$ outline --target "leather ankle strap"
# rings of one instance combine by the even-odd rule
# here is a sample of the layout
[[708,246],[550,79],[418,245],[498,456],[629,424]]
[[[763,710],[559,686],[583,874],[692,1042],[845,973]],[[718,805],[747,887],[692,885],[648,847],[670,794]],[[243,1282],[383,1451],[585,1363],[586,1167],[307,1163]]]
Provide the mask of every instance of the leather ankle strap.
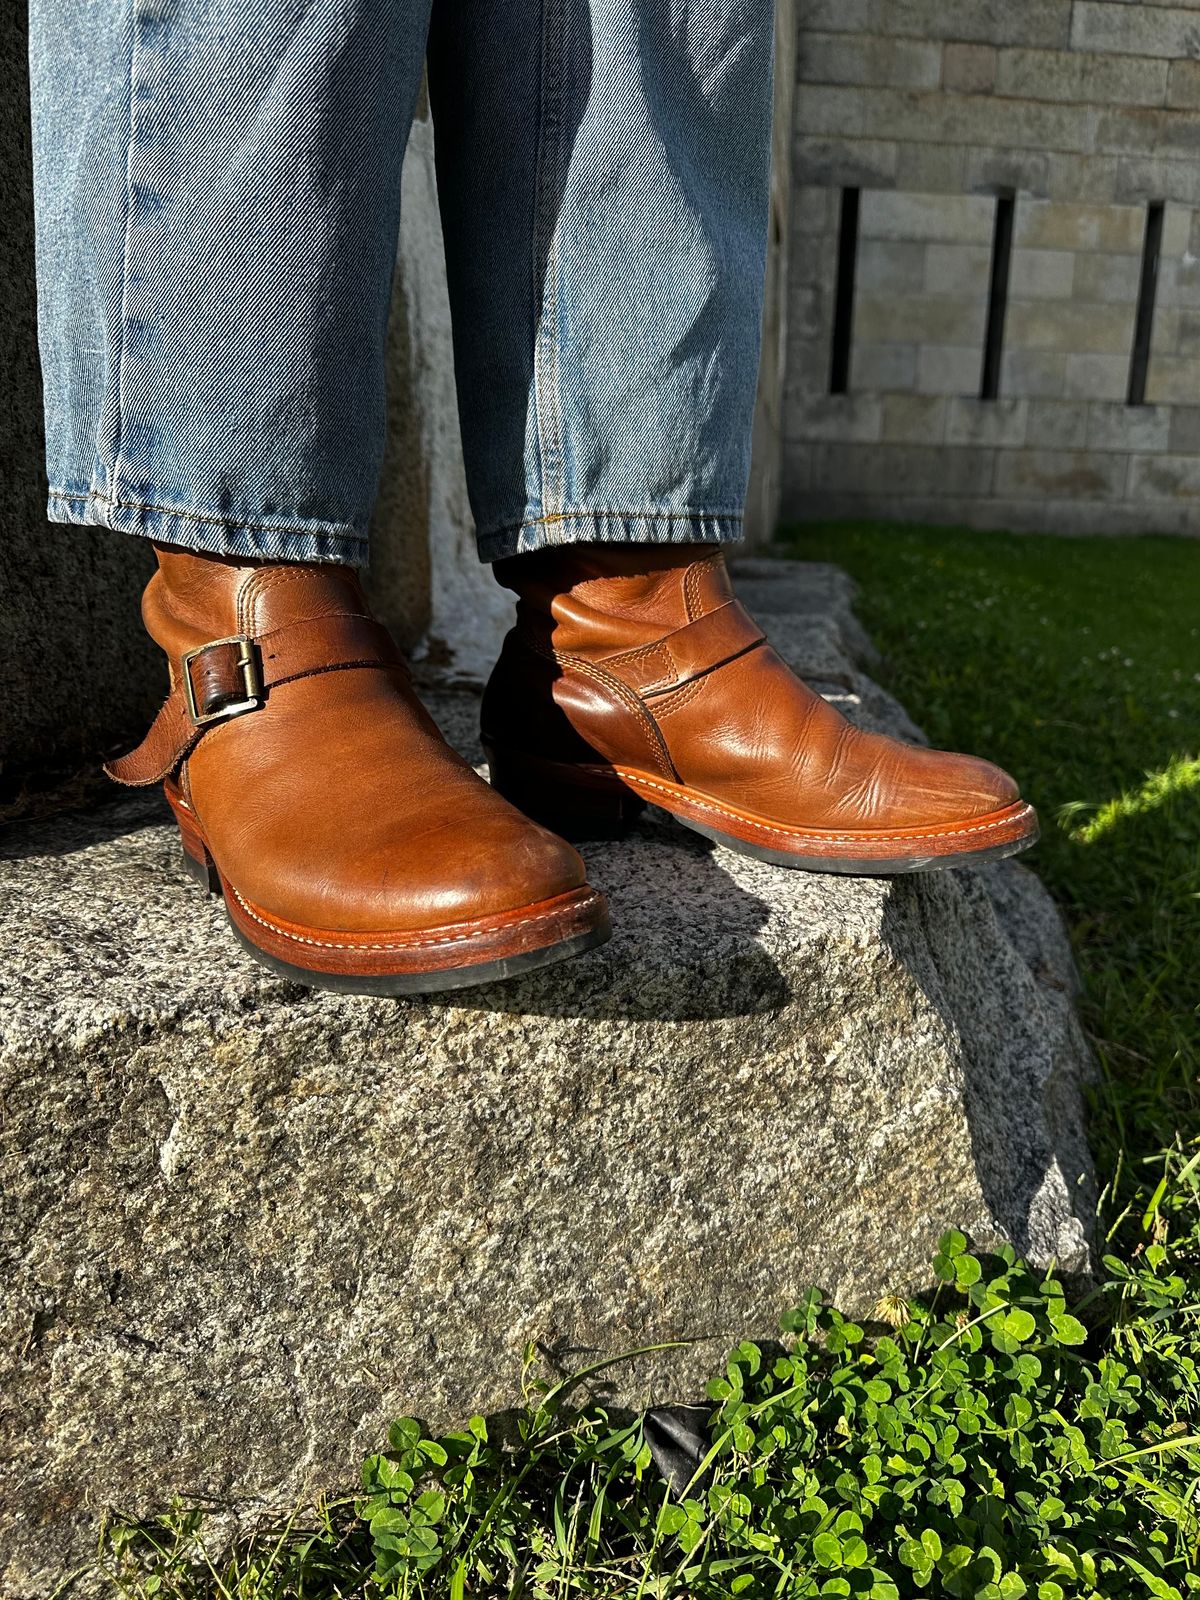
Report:
[[233,636],[212,641],[183,655],[175,664],[174,684],[142,744],[127,754],[106,764],[105,771],[119,783],[140,787],[160,781],[172,774],[211,726],[261,709],[271,689],[296,678],[347,668],[396,666],[402,664],[402,657],[384,626],[366,615],[338,614],[285,625],[260,636]]
[[645,698],[667,693],[738,657],[765,641],[765,636],[737,600],[732,600],[692,622],[666,635],[652,644],[603,659],[600,664]]

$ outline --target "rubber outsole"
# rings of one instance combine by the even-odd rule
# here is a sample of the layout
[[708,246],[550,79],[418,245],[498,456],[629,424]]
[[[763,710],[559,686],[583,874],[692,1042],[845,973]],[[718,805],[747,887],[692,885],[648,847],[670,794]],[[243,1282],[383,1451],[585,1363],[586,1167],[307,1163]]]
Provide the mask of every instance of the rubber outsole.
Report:
[[588,932],[544,948],[471,966],[421,974],[358,977],[319,972],[293,965],[262,951],[230,920],[230,926],[239,943],[255,960],[278,976],[324,991],[391,998],[450,992],[504,981],[564,961],[605,943],[611,936],[611,927],[602,925]]
[[1030,835],[994,846],[951,854],[871,860],[850,858],[820,857],[809,858],[753,844],[670,811],[674,819],[683,826],[731,850],[757,860],[793,869],[825,874],[871,877],[887,877],[977,865],[1011,857],[1032,846],[1041,835],[1036,825]]

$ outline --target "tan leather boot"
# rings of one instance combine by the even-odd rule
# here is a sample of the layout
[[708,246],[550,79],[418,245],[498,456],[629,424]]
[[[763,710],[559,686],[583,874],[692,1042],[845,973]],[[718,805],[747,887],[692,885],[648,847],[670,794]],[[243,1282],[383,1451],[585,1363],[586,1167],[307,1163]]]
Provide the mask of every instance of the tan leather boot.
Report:
[[889,874],[998,858],[1023,849],[1037,838],[1037,817],[1006,773],[983,760],[916,747],[857,729],[794,676],[735,598],[721,552],[716,546],[589,546],[545,550],[497,563],[497,578],[518,594],[517,625],[508,636],[483,702],[483,733],[494,785],[529,815],[572,837],[587,837],[619,827],[649,801],[691,828],[758,859],[825,872]]
[[404,664],[386,630],[373,618],[353,570],[325,564],[254,565],[162,547],[142,604],[147,630],[169,657],[172,691],[142,746],[106,769],[120,783],[163,782],[180,828],[187,867],[223,898],[235,933],[251,953],[271,969],[317,987],[380,994],[422,992],[490,981],[568,956],[603,941],[610,931],[604,898],[586,884],[582,860],[568,844],[520,815],[451,750],[410,689]]

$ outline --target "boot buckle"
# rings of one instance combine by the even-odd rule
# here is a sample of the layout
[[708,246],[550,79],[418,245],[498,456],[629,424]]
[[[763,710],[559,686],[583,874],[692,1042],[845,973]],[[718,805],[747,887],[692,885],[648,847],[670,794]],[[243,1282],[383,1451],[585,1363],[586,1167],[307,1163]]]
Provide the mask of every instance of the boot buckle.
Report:
[[[235,716],[258,707],[263,702],[264,687],[252,640],[249,636],[236,635],[214,640],[183,654],[180,658],[182,685],[189,715],[195,727],[202,727],[214,722]],[[192,662],[221,647],[234,647],[237,653],[233,666],[240,675],[243,698],[232,699],[228,692],[218,688],[199,702],[192,673]]]

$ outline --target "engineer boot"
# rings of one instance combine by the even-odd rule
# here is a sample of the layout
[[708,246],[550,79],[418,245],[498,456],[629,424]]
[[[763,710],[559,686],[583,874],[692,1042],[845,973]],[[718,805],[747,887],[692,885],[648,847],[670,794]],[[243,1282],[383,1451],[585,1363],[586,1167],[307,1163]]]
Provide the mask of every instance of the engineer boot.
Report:
[[718,546],[590,545],[551,548],[496,563],[497,579],[518,594],[517,620],[484,695],[483,736],[494,786],[531,817],[571,837],[588,837],[618,829],[649,801],[694,830],[759,859],[822,872],[889,874],[982,861],[1014,854],[1038,838],[1037,816],[1007,774],[983,760],[914,746],[856,728],[792,673],[736,598]]
[[604,941],[610,931],[605,900],[586,883],[583,864],[574,849],[510,805],[453,752],[413,693],[403,661],[384,627],[373,618],[354,571],[329,564],[257,564],[162,547],[141,607],[148,631],[169,657],[172,690],[142,745],[107,768],[118,782],[142,785],[162,781],[182,836],[185,865],[223,899],[234,933],[253,956],[275,971],[320,988],[389,995],[453,988],[490,981],[569,956]]

